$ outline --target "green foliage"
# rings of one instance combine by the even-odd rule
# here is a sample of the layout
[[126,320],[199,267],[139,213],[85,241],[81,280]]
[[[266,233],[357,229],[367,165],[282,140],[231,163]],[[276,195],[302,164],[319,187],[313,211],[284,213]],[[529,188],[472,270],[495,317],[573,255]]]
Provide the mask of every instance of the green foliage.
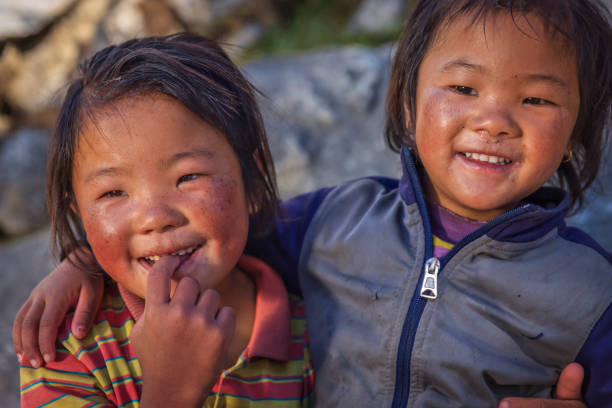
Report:
[[379,33],[373,34],[351,34],[346,29],[349,20],[358,8],[361,0],[276,0],[278,6],[283,12],[279,23],[268,28],[263,37],[255,46],[247,51],[244,57],[248,59],[267,54],[284,54],[329,45],[359,44],[373,46],[393,41],[398,35],[401,29],[400,25],[382,27]]

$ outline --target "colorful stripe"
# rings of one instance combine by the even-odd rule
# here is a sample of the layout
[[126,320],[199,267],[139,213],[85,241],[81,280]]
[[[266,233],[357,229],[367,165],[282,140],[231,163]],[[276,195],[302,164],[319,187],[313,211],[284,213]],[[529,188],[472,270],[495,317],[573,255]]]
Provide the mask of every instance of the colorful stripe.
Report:
[[[138,407],[142,383],[141,369],[132,349],[129,336],[134,324],[132,317],[115,287],[111,286],[107,290],[93,328],[86,338],[78,340],[70,331],[72,316],[66,318],[58,336],[57,361],[37,369],[25,365],[20,368],[22,407],[122,407],[127,408]],[[314,385],[314,375],[310,358],[303,304],[293,297],[290,302],[291,326],[288,362],[254,357],[241,356],[233,367],[224,372],[205,402],[205,407],[222,406],[230,408],[253,407],[306,407]]]
[[453,248],[454,244],[441,239],[438,236],[434,235],[433,238],[434,252],[434,256],[435,256],[440,259],[443,257]]

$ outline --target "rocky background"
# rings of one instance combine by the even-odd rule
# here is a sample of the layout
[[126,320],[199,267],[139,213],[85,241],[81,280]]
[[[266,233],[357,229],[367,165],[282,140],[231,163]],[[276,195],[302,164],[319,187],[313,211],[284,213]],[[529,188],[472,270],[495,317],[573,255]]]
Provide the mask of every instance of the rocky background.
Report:
[[[205,34],[227,43],[227,50],[243,67],[246,74],[264,95],[261,102],[277,169],[281,194],[286,197],[315,188],[366,175],[398,176],[399,159],[385,147],[382,136],[385,95],[392,45],[379,41],[397,30],[410,2],[399,0],[338,0],[346,9],[346,18],[330,23],[325,27],[310,26],[309,30],[332,30],[343,33],[342,38],[356,39],[377,46],[338,45],[279,56],[262,55],[252,51],[286,18],[296,18],[296,9],[312,0],[0,0],[0,394],[0,406],[19,407],[17,363],[12,349],[11,328],[14,315],[32,288],[54,265],[48,250],[48,232],[44,193],[44,166],[49,134],[65,84],[80,59],[107,45],[134,37],[190,30]],[[599,180],[608,193],[591,193],[585,210],[570,219],[596,237],[609,251],[612,247],[612,163],[608,162]],[[606,0],[607,6],[612,7],[612,0]],[[606,158],[612,156],[610,147]]]

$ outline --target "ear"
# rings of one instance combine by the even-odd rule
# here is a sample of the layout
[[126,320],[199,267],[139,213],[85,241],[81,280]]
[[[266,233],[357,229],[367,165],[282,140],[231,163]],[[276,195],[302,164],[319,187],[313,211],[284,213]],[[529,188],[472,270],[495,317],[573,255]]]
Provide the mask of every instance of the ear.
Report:
[[[252,155],[252,157],[258,170],[261,175],[265,175],[265,167],[263,163],[261,155],[262,153],[260,149],[257,149]],[[248,206],[249,216],[253,215],[259,211],[259,205],[254,202],[250,202]],[[258,196],[256,199],[257,202],[261,202],[263,196],[263,192],[261,190],[264,184],[258,185],[256,193]]]
[[411,121],[411,113],[408,108],[406,100],[404,100],[403,105],[403,110],[405,122],[405,128],[407,129],[411,129],[412,124]]
[[71,200],[70,204],[70,208],[76,215],[80,217],[79,211],[78,210],[75,204]]

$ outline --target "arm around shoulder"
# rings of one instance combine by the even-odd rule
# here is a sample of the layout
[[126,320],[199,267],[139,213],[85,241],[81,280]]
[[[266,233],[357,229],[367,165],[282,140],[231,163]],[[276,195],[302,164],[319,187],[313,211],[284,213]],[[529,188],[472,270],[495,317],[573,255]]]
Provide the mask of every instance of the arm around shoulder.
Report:
[[34,367],[42,364],[43,360],[48,363],[55,359],[55,342],[58,328],[68,310],[76,306],[72,327],[73,333],[79,338],[84,337],[90,329],[101,300],[104,286],[102,274],[96,274],[78,267],[76,262],[72,262],[67,257],[62,263],[38,284],[18,312],[13,327],[13,341],[15,350],[20,360],[30,362]]

